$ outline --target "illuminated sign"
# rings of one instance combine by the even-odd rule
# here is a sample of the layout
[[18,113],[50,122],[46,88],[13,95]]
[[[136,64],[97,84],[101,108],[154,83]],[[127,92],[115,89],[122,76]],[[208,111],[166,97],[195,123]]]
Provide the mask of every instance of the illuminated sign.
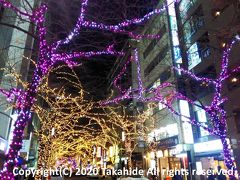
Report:
[[[221,140],[219,139],[211,141],[210,141],[199,143],[194,144],[194,149],[195,153],[205,152],[214,151],[221,151],[223,150],[223,146]],[[228,143],[229,145],[229,139],[227,139]]]
[[183,100],[180,100],[179,102],[180,112],[182,116],[181,115],[181,120],[183,121],[182,125],[183,131],[184,142],[187,144],[193,144],[194,142],[193,137],[193,133],[191,124],[188,121],[190,120],[186,117],[190,117],[189,105],[187,101]]
[[172,136],[174,137],[167,138],[159,141],[158,146],[158,148],[169,147],[175,146],[179,143],[178,136]]
[[199,55],[197,43],[194,43],[189,49],[187,52],[188,56],[188,69],[190,70],[200,63],[201,61],[201,59]]
[[173,2],[171,1],[173,0],[167,0],[168,6],[168,10],[170,18],[170,26],[172,38],[173,49],[174,57],[174,61],[179,64],[182,63],[182,59],[179,46],[179,42],[178,31],[176,15],[175,6]]

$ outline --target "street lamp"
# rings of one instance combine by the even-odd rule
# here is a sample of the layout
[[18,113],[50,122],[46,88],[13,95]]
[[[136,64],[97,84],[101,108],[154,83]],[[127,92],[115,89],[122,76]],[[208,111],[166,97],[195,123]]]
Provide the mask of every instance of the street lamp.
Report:
[[124,142],[126,138],[125,136],[125,132],[123,130],[122,133],[122,142]]
[[155,162],[155,172],[156,176],[155,179],[157,179],[158,167],[158,163],[157,150],[157,144],[156,135],[154,131],[154,137],[153,138],[154,144],[155,158],[154,156]]

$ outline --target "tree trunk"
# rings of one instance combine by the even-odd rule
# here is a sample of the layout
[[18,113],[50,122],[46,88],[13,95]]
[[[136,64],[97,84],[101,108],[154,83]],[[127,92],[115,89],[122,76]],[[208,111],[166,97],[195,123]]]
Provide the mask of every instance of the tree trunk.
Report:
[[[234,165],[234,162],[232,158],[231,152],[231,148],[230,148],[226,138],[226,135],[224,135],[220,136],[220,138],[223,146],[223,150],[224,160],[225,164],[228,169],[228,170],[232,170],[233,172],[234,174],[236,170],[236,168]],[[236,179],[235,176],[230,174],[230,176],[229,174],[230,179]]]
[[[19,103],[19,114],[16,122],[14,126],[15,126],[13,133],[13,139],[9,149],[9,151],[7,155],[7,160],[4,165],[4,168],[0,175],[1,179],[2,180],[14,180],[13,170],[16,162],[15,161],[18,156],[18,153],[22,147],[22,142],[24,134],[24,130],[28,121],[31,119],[31,108],[33,105],[35,100],[38,84],[39,86],[39,79],[35,77],[33,77],[33,81],[26,92],[20,96],[18,103]],[[34,74],[38,73],[37,69]]]

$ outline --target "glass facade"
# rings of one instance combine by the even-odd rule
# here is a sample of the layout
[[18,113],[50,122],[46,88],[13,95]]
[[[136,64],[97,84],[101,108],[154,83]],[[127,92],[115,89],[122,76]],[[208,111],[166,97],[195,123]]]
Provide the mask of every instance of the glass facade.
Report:
[[201,59],[199,55],[199,52],[197,43],[194,43],[189,49],[187,52],[188,60],[188,69],[190,70],[200,63],[201,61]]
[[197,0],[182,0],[179,4],[179,9],[182,22],[184,22],[187,16],[187,13],[190,8],[194,5],[196,4]]
[[157,129],[150,133],[148,135],[149,138],[148,139],[149,142],[153,141],[154,136],[155,137],[157,141],[171,137],[175,136],[179,134],[178,128],[178,124],[176,123],[172,123],[174,124],[169,124],[164,127],[159,127],[161,128]]
[[205,23],[204,18],[203,16],[193,16],[191,17],[185,22],[183,26],[184,33],[185,39],[184,37],[186,45],[188,45],[192,42],[191,41],[192,36],[196,34],[200,28],[204,26]]

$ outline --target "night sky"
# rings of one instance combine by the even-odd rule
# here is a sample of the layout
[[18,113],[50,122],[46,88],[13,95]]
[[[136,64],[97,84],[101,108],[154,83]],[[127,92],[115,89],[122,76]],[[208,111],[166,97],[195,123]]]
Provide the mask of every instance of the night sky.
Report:
[[[89,3],[86,14],[86,19],[107,24],[116,24],[121,21],[135,17],[141,17],[146,13],[152,10],[158,1],[154,0],[153,1],[145,0],[121,0],[123,1],[115,0],[89,0]],[[116,59],[114,56],[101,56],[97,57],[93,57],[88,59],[75,59],[83,64],[75,69],[82,83],[85,90],[89,91],[93,99],[97,100],[106,98],[107,94],[106,90],[107,82],[106,78]],[[49,42],[53,42],[58,39],[62,39],[66,37],[69,32],[71,31],[75,24],[80,11],[80,1],[78,0],[71,1],[67,0],[61,0],[57,1],[53,0],[48,1],[49,12],[47,16],[48,22],[47,24],[48,28],[48,38]],[[83,28],[81,31],[79,36],[72,41],[69,45],[61,47],[61,51],[65,52],[78,51],[84,51],[101,50],[114,43],[114,49],[121,50],[128,37],[127,35],[114,34],[110,32],[88,29]],[[128,30],[134,30],[139,27],[132,26]]]

